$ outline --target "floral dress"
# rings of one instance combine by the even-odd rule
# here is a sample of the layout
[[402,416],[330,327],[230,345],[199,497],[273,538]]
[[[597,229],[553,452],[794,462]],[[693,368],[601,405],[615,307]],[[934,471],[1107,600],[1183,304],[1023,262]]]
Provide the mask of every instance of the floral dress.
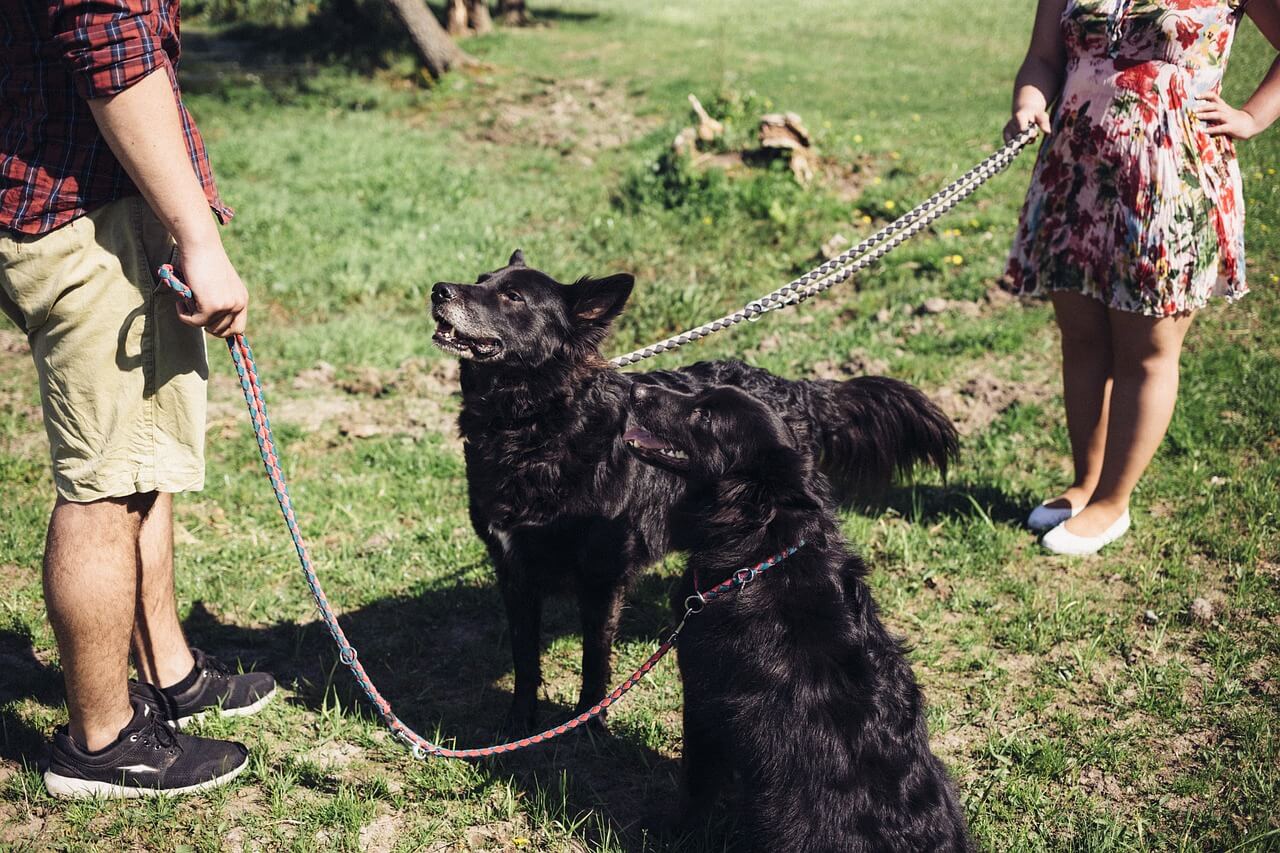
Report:
[[1247,0],[1068,0],[1061,22],[1068,60],[1062,94],[1037,162],[1008,265],[1008,281],[1014,293],[1037,296],[1050,291],[1076,291],[1100,300],[1111,308],[1162,318],[1203,307],[1214,294],[1236,299],[1246,294],[1243,195],[1233,142],[1225,136],[1210,136],[1194,113],[1197,99],[1219,92],[1237,24]]

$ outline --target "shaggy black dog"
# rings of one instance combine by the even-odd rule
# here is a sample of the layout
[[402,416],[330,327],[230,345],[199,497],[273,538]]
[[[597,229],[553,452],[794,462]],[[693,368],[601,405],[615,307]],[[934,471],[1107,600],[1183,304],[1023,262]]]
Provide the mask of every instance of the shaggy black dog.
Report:
[[632,390],[633,411],[625,439],[638,459],[688,480],[686,506],[690,553],[684,578],[673,605],[681,615],[688,597],[803,542],[796,553],[736,591],[710,602],[687,622],[676,646],[685,692],[681,823],[706,815],[722,783],[735,773],[743,784],[742,819],[750,846],[761,851],[873,851],[968,850],[965,821],[946,771],[929,749],[923,699],[900,643],[884,629],[865,581],[866,565],[847,548],[806,455],[797,451],[788,425],[757,398],[733,388],[715,388],[695,395],[637,384]]
[[692,391],[719,384],[741,387],[767,401],[837,482],[868,495],[886,486],[895,474],[927,461],[943,469],[956,447],[956,434],[949,420],[915,387],[884,377],[861,377],[846,382],[785,380],[738,362],[702,363],[676,371],[626,375],[611,368],[598,350],[632,290],[632,276],[622,275],[565,285],[526,265],[519,251],[503,269],[481,276],[475,286],[441,282],[433,288],[434,343],[462,359],[460,432],[464,441],[472,524],[492,555],[507,611],[515,669],[515,692],[507,724],[517,732],[534,726],[540,677],[540,614],[543,595],[567,586],[578,594],[583,635],[581,710],[598,702],[609,688],[611,648],[628,580],[681,544],[671,536],[671,512],[685,490],[681,478],[638,462],[626,450],[622,437],[629,391],[637,382]]

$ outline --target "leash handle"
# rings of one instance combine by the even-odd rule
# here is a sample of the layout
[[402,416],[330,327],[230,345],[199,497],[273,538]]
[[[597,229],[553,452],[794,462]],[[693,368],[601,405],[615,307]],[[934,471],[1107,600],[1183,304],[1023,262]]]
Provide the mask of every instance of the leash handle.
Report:
[[[234,334],[226,340],[248,409],[264,468],[291,537],[306,581],[322,619],[339,651],[339,659],[348,669],[389,730],[408,745],[416,758],[431,756],[456,759],[486,758],[516,751],[560,737],[603,715],[607,709],[638,684],[674,646],[681,630],[693,611],[687,612],[675,630],[638,669],[596,705],[560,725],[521,739],[486,747],[466,749],[453,749],[428,741],[400,720],[369,677],[338,621],[320,583],[299,526],[275,442],[252,350],[243,334]],[[709,601],[747,583],[759,574],[780,563],[804,545],[802,543],[753,567],[740,570],[724,582],[699,595],[705,601]],[[175,273],[172,265],[166,264],[157,271],[160,282],[180,296],[194,300],[194,293]]]

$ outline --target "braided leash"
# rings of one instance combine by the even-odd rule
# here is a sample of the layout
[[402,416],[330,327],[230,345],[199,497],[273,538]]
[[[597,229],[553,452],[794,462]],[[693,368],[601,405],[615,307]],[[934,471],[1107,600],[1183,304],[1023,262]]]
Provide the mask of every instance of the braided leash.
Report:
[[746,305],[742,309],[635,351],[613,358],[610,363],[616,367],[625,367],[680,347],[745,321],[755,321],[768,312],[804,301],[849,279],[857,272],[868,268],[965,200],[996,175],[1004,171],[1036,137],[1038,130],[1033,126],[934,195],[857,245],[778,289]]
[[[778,565],[803,547],[804,541],[752,567],[741,569],[717,586],[689,597],[686,602],[686,612],[677,626],[640,667],[596,705],[558,726],[518,740],[481,748],[453,749],[431,742],[417,733],[398,718],[371,680],[342,629],[322,587],[301,532],[277,450],[253,353],[244,335],[238,334],[226,339],[248,409],[262,461],[299,559],[303,574],[322,619],[339,651],[339,659],[348,668],[368,700],[394,735],[410,746],[416,759],[431,756],[458,759],[484,758],[512,752],[560,737],[603,715],[607,709],[633,688],[674,646],[688,619],[709,602],[749,583],[761,574]],[[182,297],[194,299],[193,293],[176,275],[171,265],[164,265],[158,272],[161,282]]]
[[[343,631],[319,581],[300,530],[278,454],[252,350],[242,333],[230,337],[227,342],[248,409],[264,467],[296,550],[305,579],[322,618],[339,651],[339,656],[391,732],[410,746],[416,759],[431,756],[460,759],[484,758],[512,752],[562,736],[599,717],[632,688],[671,650],[689,618],[702,610],[707,603],[748,584],[795,553],[803,542],[752,567],[740,569],[716,587],[690,595],[685,602],[686,611],[673,632],[636,671],[593,707],[556,727],[525,738],[487,747],[468,749],[450,749],[423,738],[398,718],[372,682]],[[612,360],[613,366],[624,367],[680,347],[745,321],[753,321],[768,312],[801,302],[851,278],[855,272],[866,269],[940,218],[1003,170],[1034,140],[1037,132],[1034,126],[915,208],[854,247],[738,311]],[[184,298],[194,299],[194,294],[166,264],[158,273],[162,283]]]

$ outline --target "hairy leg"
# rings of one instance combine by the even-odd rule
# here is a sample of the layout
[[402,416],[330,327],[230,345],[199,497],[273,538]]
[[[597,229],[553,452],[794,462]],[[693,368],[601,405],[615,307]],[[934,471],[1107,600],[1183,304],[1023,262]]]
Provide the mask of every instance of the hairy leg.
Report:
[[133,716],[127,692],[129,644],[134,622],[138,572],[138,537],[144,517],[154,501],[154,494],[76,504],[59,498],[51,515],[45,552],[44,588],[47,611],[56,636],[66,686],[70,735],[91,751],[110,745]]
[[173,499],[171,494],[159,494],[142,521],[138,541],[139,567],[136,596],[136,608],[132,639],[132,649],[140,680],[162,687],[171,686],[187,676],[195,666],[177,614],[174,583],[172,511]]
[[1127,508],[1133,491],[1164,437],[1173,413],[1179,385],[1179,361],[1183,342],[1192,322],[1192,314],[1163,318],[1155,318],[1113,310],[1110,317],[1114,358],[1114,378],[1103,468],[1089,506],[1066,526],[1069,531],[1082,536],[1096,536],[1106,530]]
[[1051,295],[1057,323],[1061,332],[1064,401],[1074,469],[1074,481],[1063,494],[1048,503],[1054,508],[1083,507],[1088,504],[1102,471],[1107,431],[1109,400],[1112,384],[1112,347],[1108,309],[1100,301],[1078,293],[1060,292]]

